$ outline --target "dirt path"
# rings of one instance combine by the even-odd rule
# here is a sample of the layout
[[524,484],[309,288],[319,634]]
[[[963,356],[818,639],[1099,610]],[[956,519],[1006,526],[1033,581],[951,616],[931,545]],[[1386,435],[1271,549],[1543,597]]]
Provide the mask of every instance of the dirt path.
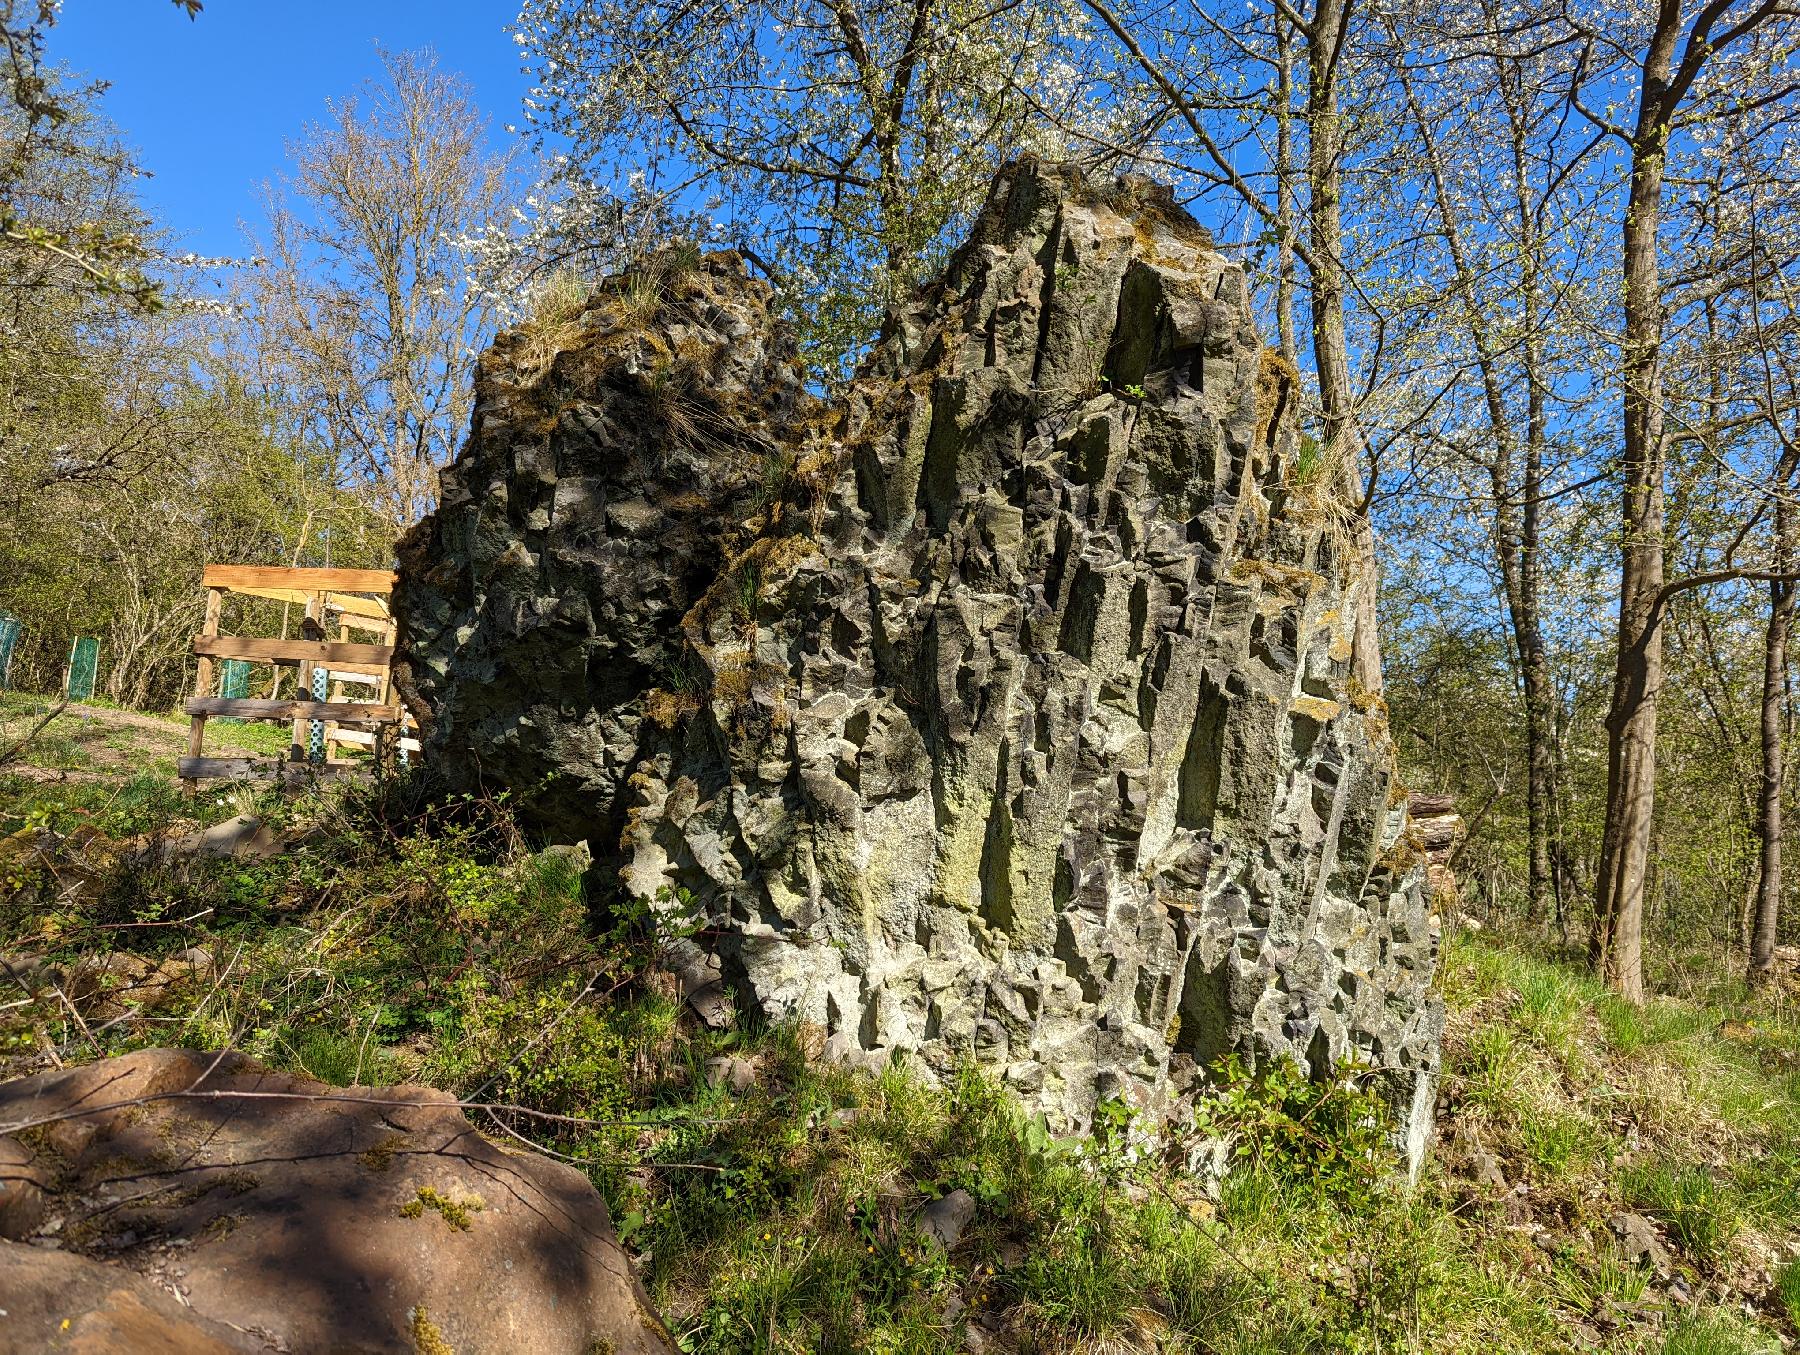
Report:
[[[171,763],[186,752],[187,726],[185,719],[84,704],[70,704],[39,733],[22,757],[6,766],[6,773],[39,782],[113,780],[135,768],[153,770],[156,763]],[[258,749],[241,745],[229,737],[230,726],[215,722],[208,730],[208,751],[229,755],[262,756]]]

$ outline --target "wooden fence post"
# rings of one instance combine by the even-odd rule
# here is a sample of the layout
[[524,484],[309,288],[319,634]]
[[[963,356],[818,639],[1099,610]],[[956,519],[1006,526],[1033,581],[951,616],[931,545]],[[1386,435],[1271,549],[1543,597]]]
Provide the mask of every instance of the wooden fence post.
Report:
[[[314,623],[309,627],[303,624],[303,633],[310,638],[323,638],[322,620],[323,606],[323,593],[315,592],[308,596],[305,612],[305,620]],[[307,759],[307,744],[310,721],[298,718],[293,720],[289,761],[302,762]],[[303,660],[298,664],[295,697],[301,700],[311,700],[313,663],[309,660]]]
[[[218,635],[221,616],[223,593],[220,588],[208,588],[202,635],[213,638]],[[195,694],[196,698],[204,698],[211,695],[214,671],[213,659],[202,654],[197,660]],[[188,744],[188,757],[197,759],[202,755],[206,720],[204,713],[192,716]],[[197,781],[192,778],[183,778],[184,789],[191,795],[197,790]]]

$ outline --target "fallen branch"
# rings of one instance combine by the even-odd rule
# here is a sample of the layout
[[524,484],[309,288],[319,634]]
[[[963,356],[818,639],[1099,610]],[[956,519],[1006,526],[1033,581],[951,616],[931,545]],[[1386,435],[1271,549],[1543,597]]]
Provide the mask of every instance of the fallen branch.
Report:
[[[669,1127],[670,1118],[606,1120],[552,1113],[517,1104],[450,1099],[445,1101],[361,1096],[333,1093],[290,1091],[209,1090],[200,1086],[224,1057],[223,1051],[207,1070],[185,1089],[150,1094],[0,1125],[0,1137],[36,1128],[138,1107],[162,1101],[287,1101],[363,1105],[387,1108],[427,1108],[439,1106],[463,1110],[516,1115],[548,1123],[593,1128],[643,1127],[648,1128]],[[682,1123],[717,1125],[738,1123],[743,1116],[684,1119]]]
[[24,737],[0,754],[0,765],[4,765],[19,756],[30,743],[59,715],[65,710],[69,703],[66,697],[45,713]]

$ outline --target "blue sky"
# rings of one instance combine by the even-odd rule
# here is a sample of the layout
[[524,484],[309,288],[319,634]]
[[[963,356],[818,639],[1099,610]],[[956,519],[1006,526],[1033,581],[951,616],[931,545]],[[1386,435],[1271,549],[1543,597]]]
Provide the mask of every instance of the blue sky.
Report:
[[50,35],[48,56],[85,75],[111,82],[102,108],[154,177],[141,186],[148,207],[179,235],[182,246],[209,255],[239,255],[245,245],[239,222],[257,220],[257,186],[284,171],[285,142],[325,115],[325,100],[352,92],[379,71],[377,44],[397,50],[431,46],[444,70],[460,72],[471,82],[497,144],[509,139],[503,124],[519,121],[521,98],[529,84],[506,26],[517,14],[513,0],[211,0],[191,23],[169,0],[66,0],[61,20]]

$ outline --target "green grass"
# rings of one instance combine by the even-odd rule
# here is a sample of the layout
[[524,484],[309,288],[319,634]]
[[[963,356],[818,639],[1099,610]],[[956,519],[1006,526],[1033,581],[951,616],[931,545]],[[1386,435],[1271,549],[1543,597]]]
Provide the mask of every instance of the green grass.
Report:
[[258,721],[217,720],[208,722],[207,731],[208,746],[227,745],[258,756],[269,757],[284,757],[291,746],[292,734],[290,724]]
[[[145,775],[103,782],[0,780],[0,837],[27,826],[62,835],[54,862],[15,857],[0,881],[0,947],[68,962],[123,945],[153,961],[199,944],[231,964],[230,982],[183,989],[149,1023],[108,1025],[98,1036],[112,1052],[151,1042],[236,1048],[331,1083],[413,1080],[585,1121],[515,1126],[584,1166],[606,1199],[658,1305],[687,1352],[955,1352],[974,1328],[1018,1355],[1249,1355],[1300,1350],[1369,1352],[1764,1351],[1776,1329],[1736,1314],[1747,1301],[1800,1323],[1800,1270],[1789,1264],[1762,1293],[1751,1245],[1791,1243],[1800,1229],[1800,1039],[1781,1005],[1720,983],[1695,1000],[1626,1007],[1576,969],[1490,941],[1450,940],[1442,978],[1449,1010],[1439,1147],[1413,1190],[1388,1171],[1375,1106],[1272,1068],[1255,1077],[1226,1065],[1199,1116],[1234,1147],[1222,1181],[1181,1169],[1188,1142],[1161,1154],[1130,1151],[1129,1116],[1112,1109],[1099,1136],[1060,1141],[974,1067],[932,1086],[904,1067],[856,1074],[809,1059],[813,1033],[750,1021],[722,1034],[695,1025],[647,963],[657,939],[649,918],[586,894],[578,855],[531,850],[498,805],[427,799],[412,782],[311,792],[297,799],[230,788],[187,802],[169,782]],[[131,865],[125,844],[243,810],[264,814],[294,845],[271,861]],[[44,1065],[46,1038],[67,1058],[86,1056],[57,1004],[0,1010],[0,1063],[16,1074]],[[1686,1308],[1617,1248],[1607,1221],[1625,1209],[1651,1217],[1698,1303]],[[974,1221],[948,1256],[923,1244],[915,1219],[928,1201],[960,1188],[978,1200]],[[757,1079],[741,1097],[701,1076],[704,1060],[723,1053],[749,1061]],[[1507,1191],[1475,1183],[1476,1148],[1502,1165]]]
[[1716,1264],[1724,1261],[1740,1224],[1740,1206],[1734,1192],[1702,1167],[1686,1164],[1650,1163],[1627,1168],[1621,1183],[1626,1200],[1666,1225],[1672,1238],[1689,1256]]
[[1683,1315],[1676,1320],[1663,1347],[1664,1355],[1775,1355],[1781,1349],[1777,1342],[1736,1315],[1717,1311]]
[[1800,1261],[1790,1261],[1779,1269],[1776,1276],[1776,1292],[1790,1323],[1800,1329]]

